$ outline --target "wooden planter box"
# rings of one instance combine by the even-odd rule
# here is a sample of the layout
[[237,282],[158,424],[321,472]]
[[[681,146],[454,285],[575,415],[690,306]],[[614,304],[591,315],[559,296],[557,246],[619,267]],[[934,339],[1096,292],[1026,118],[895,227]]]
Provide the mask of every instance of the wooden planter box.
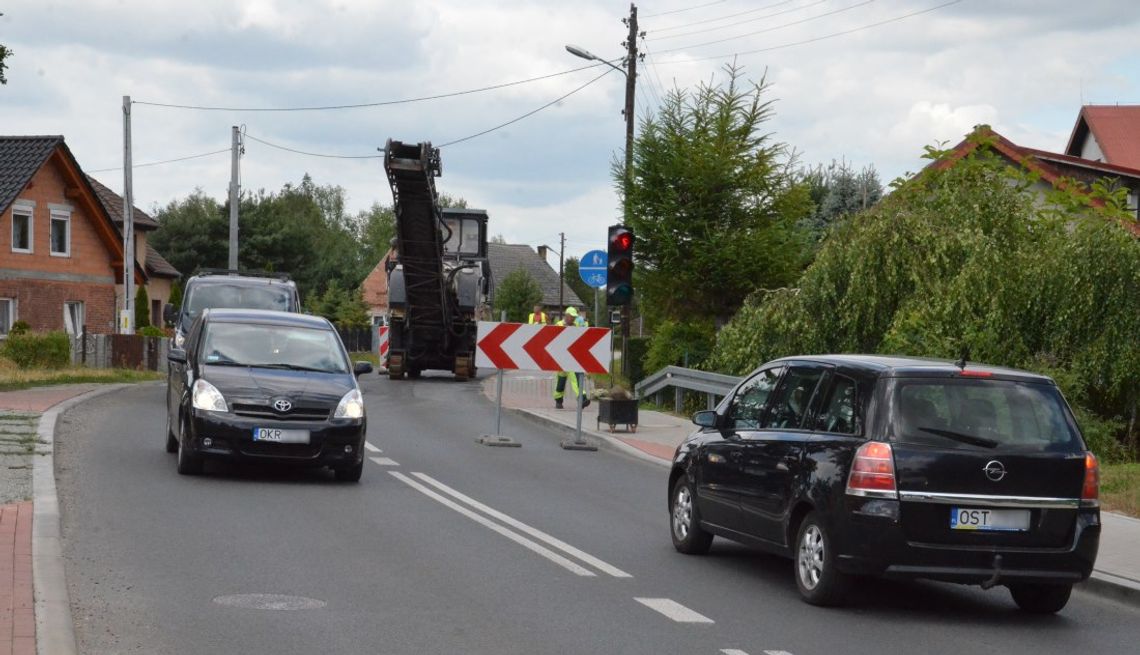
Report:
[[624,424],[629,432],[636,432],[638,420],[638,400],[634,399],[625,400],[599,399],[597,423],[598,430],[603,423],[608,425],[610,432],[615,432],[615,425]]

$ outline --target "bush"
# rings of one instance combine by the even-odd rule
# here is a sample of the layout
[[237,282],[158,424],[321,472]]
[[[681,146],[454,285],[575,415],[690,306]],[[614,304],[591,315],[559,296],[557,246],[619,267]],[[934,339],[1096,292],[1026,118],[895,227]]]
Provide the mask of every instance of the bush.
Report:
[[650,339],[647,337],[630,337],[627,341],[627,352],[623,354],[623,358],[627,358],[630,384],[633,385],[645,378],[645,361],[649,346]]
[[147,337],[163,337],[167,336],[165,331],[161,328],[149,325],[138,330],[137,333],[142,336]]
[[26,321],[18,320],[13,323],[8,334],[15,335],[20,335],[28,333],[30,330],[30,325]]
[[46,368],[53,369],[64,368],[70,364],[70,341],[66,332],[49,332],[47,333],[10,333],[3,346],[2,356],[11,360],[21,369],[34,368]]
[[671,365],[698,368],[704,363],[712,349],[715,336],[715,329],[711,320],[682,323],[666,321],[658,326],[650,340],[644,363],[645,371],[652,373]]

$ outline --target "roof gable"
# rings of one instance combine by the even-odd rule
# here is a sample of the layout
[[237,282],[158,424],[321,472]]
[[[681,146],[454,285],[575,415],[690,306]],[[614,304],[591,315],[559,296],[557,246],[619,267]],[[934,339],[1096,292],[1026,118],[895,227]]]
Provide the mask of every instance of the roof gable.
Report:
[[1109,106],[1087,105],[1081,109],[1064,154],[1079,157],[1087,138],[1094,137],[1107,163],[1140,170],[1140,105]]
[[521,269],[526,271],[542,290],[542,304],[548,306],[559,306],[561,286],[561,302],[566,305],[586,306],[570,286],[564,282],[560,285],[559,275],[529,246],[524,244],[504,244],[492,242],[488,244],[488,254],[493,275],[493,284],[497,285],[511,272]]
[[[123,198],[108,187],[88,174],[87,179],[91,184],[100,202],[111,219],[121,231],[123,222]],[[132,218],[136,229],[149,230],[157,229],[160,224],[147,213],[135,206],[132,209]]]

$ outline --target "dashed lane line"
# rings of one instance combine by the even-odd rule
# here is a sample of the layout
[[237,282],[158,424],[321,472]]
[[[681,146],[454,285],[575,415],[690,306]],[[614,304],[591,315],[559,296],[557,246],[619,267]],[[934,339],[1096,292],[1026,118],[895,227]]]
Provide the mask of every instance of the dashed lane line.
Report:
[[369,442],[365,441],[365,448],[371,452],[378,453],[382,452],[382,450]]
[[390,458],[384,457],[371,457],[370,460],[375,463],[382,466],[399,466],[399,464],[395,461]]
[[683,623],[704,623],[713,624],[713,620],[668,598],[634,598],[640,603],[662,614],[673,621]]
[[723,655],[750,655],[745,651],[737,649],[721,649],[720,652]]
[[415,472],[414,476],[473,508],[563,552],[613,577],[620,578],[632,578],[633,576],[593,556],[542,531],[525,524],[470,497],[423,473]]
[[584,577],[595,577],[595,573],[537,543],[474,512],[435,492],[414,479],[397,471],[388,471],[391,475],[432,499],[528,549],[575,574]]
[[764,650],[765,655],[793,655],[790,652],[781,650]]

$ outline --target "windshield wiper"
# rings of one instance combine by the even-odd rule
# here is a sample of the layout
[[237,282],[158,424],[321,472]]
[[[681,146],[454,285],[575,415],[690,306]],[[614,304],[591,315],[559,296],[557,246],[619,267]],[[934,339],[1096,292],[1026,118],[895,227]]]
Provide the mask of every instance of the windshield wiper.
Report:
[[210,366],[220,366],[243,367],[247,367],[250,365],[230,360],[223,360],[211,361],[207,359],[203,363]]
[[992,449],[1000,445],[999,441],[953,431],[936,428],[923,427],[919,427],[918,430],[971,445]]
[[317,372],[328,373],[335,372],[327,369],[304,366],[300,365],[281,363],[262,363],[260,364],[250,364],[251,367],[298,371]]

